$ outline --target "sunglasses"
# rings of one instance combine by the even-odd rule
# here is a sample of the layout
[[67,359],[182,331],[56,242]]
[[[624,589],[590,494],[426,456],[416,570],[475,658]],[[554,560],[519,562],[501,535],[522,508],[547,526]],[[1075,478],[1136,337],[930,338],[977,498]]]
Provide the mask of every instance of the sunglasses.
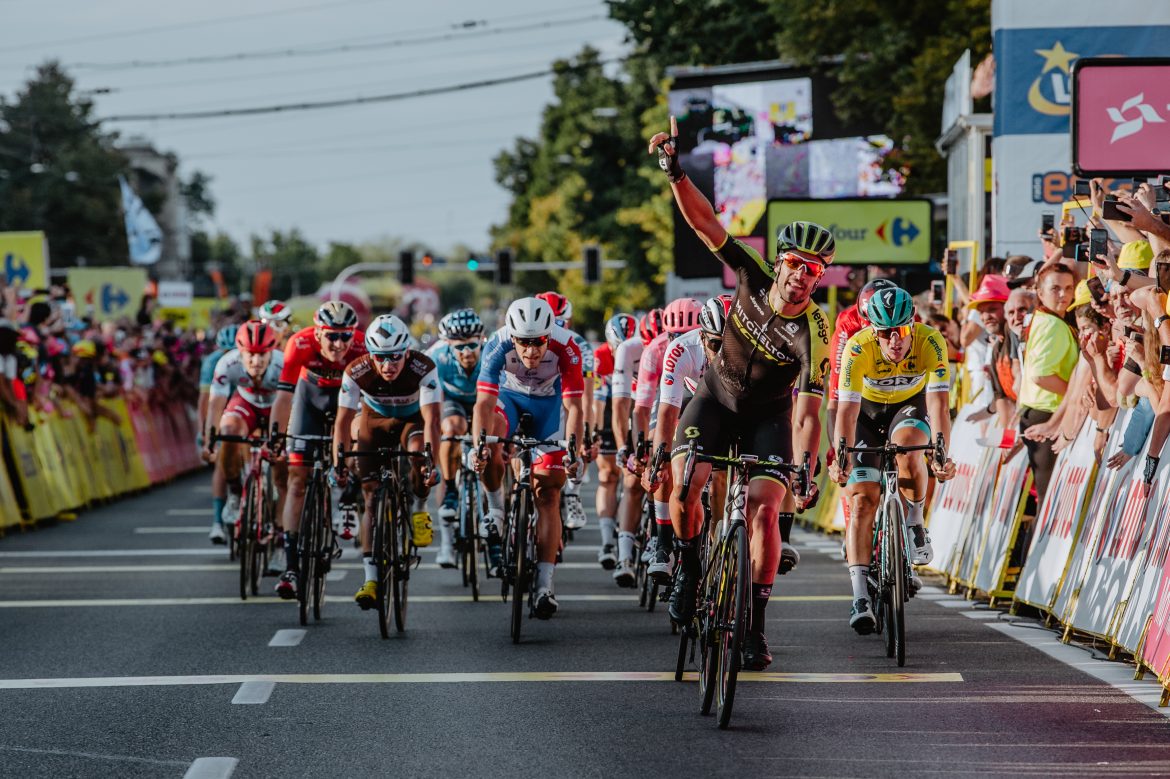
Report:
[[703,335],[703,344],[713,351],[721,351],[722,338],[718,337]]
[[451,345],[454,350],[462,352],[476,350],[480,348],[481,344],[477,342],[467,342],[469,343],[453,344]]
[[793,253],[787,253],[778,258],[777,265],[781,262],[791,270],[798,270],[803,268],[806,274],[818,278],[823,275],[825,271],[825,267],[822,263],[812,260],[810,260]]
[[406,353],[404,350],[399,352],[381,354],[371,354],[372,359],[376,362],[381,363],[396,363],[404,359]]
[[539,337],[527,338],[513,337],[513,340],[516,346],[521,347],[538,347],[546,345],[549,340],[549,336],[537,336]]
[[332,342],[348,342],[353,339],[353,331],[330,331],[325,333],[326,339]]
[[901,339],[905,339],[909,337],[913,329],[912,325],[904,325],[899,327],[880,329],[875,328],[876,335],[879,339],[888,340],[892,338],[896,333]]

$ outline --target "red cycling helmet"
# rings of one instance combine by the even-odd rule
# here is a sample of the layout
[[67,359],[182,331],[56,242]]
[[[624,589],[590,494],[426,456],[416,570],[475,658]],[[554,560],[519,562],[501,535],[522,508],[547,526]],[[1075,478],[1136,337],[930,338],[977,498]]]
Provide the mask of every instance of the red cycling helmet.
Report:
[[552,310],[554,317],[558,319],[572,319],[572,306],[570,301],[564,296],[554,291],[547,291],[534,296],[538,299],[544,300]]
[[698,300],[691,298],[680,298],[668,304],[663,313],[663,323],[666,331],[673,334],[683,334],[696,328],[699,324],[698,317],[703,305]]
[[275,329],[267,323],[259,320],[252,320],[239,327],[235,341],[237,348],[243,351],[255,353],[266,353],[275,349],[278,342],[278,335]]
[[869,324],[867,309],[868,302],[879,290],[890,288],[895,288],[898,286],[888,279],[880,278],[871,281],[864,285],[857,297],[857,310],[862,321],[867,325]]
[[640,336],[645,343],[648,343],[664,331],[664,313],[662,309],[655,308],[646,313],[640,318],[638,327]]

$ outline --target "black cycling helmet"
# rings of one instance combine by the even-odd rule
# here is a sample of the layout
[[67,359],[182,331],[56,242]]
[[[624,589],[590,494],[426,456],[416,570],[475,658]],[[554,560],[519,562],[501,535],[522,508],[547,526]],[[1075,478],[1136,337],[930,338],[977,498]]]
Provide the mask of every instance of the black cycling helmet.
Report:
[[462,340],[482,336],[484,332],[484,325],[477,313],[472,308],[464,308],[449,313],[440,320],[438,327],[439,336],[445,340]]
[[796,221],[779,228],[777,235],[777,255],[792,251],[799,251],[817,258],[827,265],[832,262],[835,254],[835,239],[829,230],[815,223],[806,221]]

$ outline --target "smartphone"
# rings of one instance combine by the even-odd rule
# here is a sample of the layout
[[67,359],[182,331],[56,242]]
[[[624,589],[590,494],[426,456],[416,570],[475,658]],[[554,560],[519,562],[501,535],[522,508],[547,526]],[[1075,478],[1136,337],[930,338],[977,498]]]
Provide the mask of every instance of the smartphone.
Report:
[[930,295],[931,304],[935,306],[943,306],[945,297],[945,281],[941,280],[935,280],[931,282],[931,297]]
[[1143,331],[1127,326],[1124,329],[1124,334],[1127,339],[1131,339],[1138,343],[1143,343]]
[[1044,212],[1042,215],[1042,221],[1041,232],[1045,235],[1050,235],[1054,232],[1055,218],[1053,212]]
[[1104,265],[1103,262],[1097,259],[1098,255],[1103,255],[1107,253],[1108,231],[1100,229],[1091,229],[1089,239],[1089,253],[1088,260],[1093,263],[1099,265]]
[[1087,179],[1077,179],[1074,184],[1074,197],[1089,196],[1090,194],[1090,181]]
[[1098,305],[1104,305],[1107,301],[1107,295],[1103,283],[1099,277],[1091,277],[1086,280],[1086,284],[1094,302]]
[[1155,187],[1155,205],[1162,208],[1164,211],[1166,206],[1170,205],[1170,190],[1167,189],[1164,184],[1160,184]]
[[1132,221],[1131,215],[1121,212],[1118,208],[1118,201],[1115,196],[1107,195],[1103,203],[1102,214],[1102,218],[1108,221],[1119,221],[1128,222]]
[[1159,362],[1163,365],[1170,365],[1170,346],[1162,345],[1159,351]]
[[947,249],[945,252],[943,267],[944,265],[944,272],[948,275],[956,275],[958,272],[958,251],[954,249]]

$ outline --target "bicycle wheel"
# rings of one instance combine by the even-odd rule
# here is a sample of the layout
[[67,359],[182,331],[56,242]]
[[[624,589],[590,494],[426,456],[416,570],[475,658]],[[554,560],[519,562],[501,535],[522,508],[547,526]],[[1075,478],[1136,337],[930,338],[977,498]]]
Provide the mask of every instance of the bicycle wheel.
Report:
[[321,620],[325,596],[326,576],[330,569],[332,546],[331,542],[332,520],[331,491],[326,487],[319,492],[319,506],[314,545],[316,560],[312,577],[313,613],[315,622]]
[[710,713],[714,699],[717,677],[716,618],[714,610],[716,604],[723,560],[721,552],[721,544],[716,543],[710,566],[705,573],[696,608],[697,641],[700,656],[699,665],[699,675],[701,699],[700,712],[705,715]]
[[905,607],[908,596],[907,568],[904,523],[900,498],[895,497],[889,502],[886,512],[885,535],[892,578],[889,599],[891,606],[890,632],[894,646],[894,656],[899,667],[904,667],[906,658]]
[[527,491],[523,498],[514,502],[512,508],[513,548],[512,552],[513,574],[510,632],[514,644],[519,643],[520,639],[524,604],[528,599],[529,588],[528,575],[528,540],[530,516],[528,512]]
[[715,689],[718,708],[718,724],[721,729],[727,729],[730,721],[738,676],[742,663],[742,649],[745,634],[750,617],[749,585],[750,581],[750,566],[746,528],[742,524],[732,527],[727,542],[719,593],[720,603],[716,610],[720,633],[719,652],[719,682]]
[[311,596],[312,584],[316,568],[316,551],[315,547],[316,527],[320,519],[318,515],[319,507],[319,493],[323,486],[318,475],[310,478],[306,491],[305,501],[301,517],[299,540],[297,596],[299,608],[300,625],[304,626],[308,624],[309,610],[312,598]]
[[474,602],[479,602],[479,586],[478,563],[481,555],[477,513],[478,493],[475,481],[464,477],[462,487],[461,514],[462,514],[461,531],[463,535],[464,580],[465,586],[470,585]]
[[235,527],[236,542],[239,561],[239,593],[242,600],[247,600],[252,578],[251,573],[254,563],[252,550],[255,544],[254,529],[257,520],[255,516],[257,505],[254,497],[253,480],[249,478],[244,487],[243,497],[244,505]]
[[393,502],[396,516],[393,523],[394,531],[391,541],[394,548],[394,557],[392,586],[395,629],[400,633],[405,632],[407,606],[412,537],[411,523],[408,505],[401,482],[395,481],[397,487],[396,498]]
[[391,636],[390,627],[393,608],[392,589],[396,557],[393,539],[393,520],[390,514],[385,487],[378,490],[374,506],[372,534],[372,550],[377,571],[376,588],[376,604],[378,613],[379,631],[383,639],[387,639]]

